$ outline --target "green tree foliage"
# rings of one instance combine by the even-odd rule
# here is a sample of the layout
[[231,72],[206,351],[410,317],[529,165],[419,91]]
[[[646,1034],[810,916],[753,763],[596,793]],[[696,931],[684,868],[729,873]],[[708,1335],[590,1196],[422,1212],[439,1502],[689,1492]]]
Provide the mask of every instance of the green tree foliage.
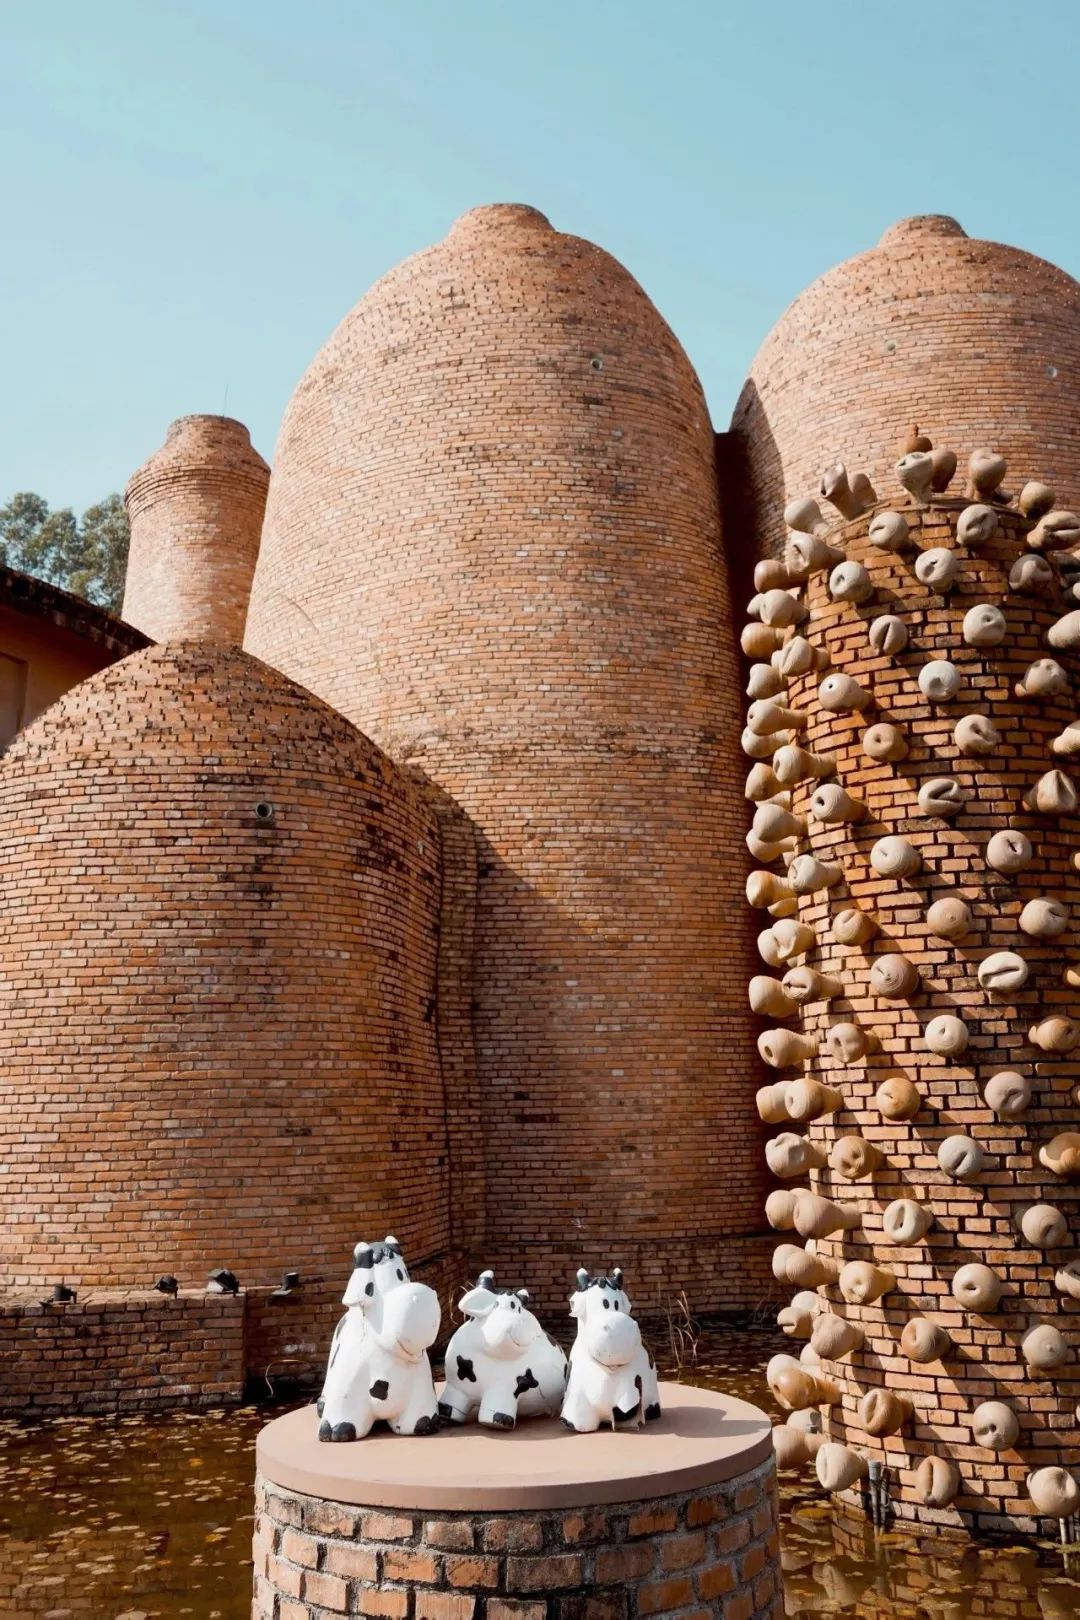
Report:
[[42,496],[25,492],[15,494],[6,506],[0,507],[0,564],[40,578],[117,613],[122,600],[130,527],[121,497],[114,493],[85,511],[78,522],[70,508],[51,511]]

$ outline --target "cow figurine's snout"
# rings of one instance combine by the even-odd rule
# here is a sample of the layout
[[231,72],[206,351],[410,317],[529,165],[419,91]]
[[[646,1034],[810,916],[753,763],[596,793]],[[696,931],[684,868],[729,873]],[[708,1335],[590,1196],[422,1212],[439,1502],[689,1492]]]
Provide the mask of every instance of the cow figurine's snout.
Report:
[[617,1426],[650,1421],[660,1416],[659,1386],[655,1365],[644,1345],[619,1270],[593,1278],[583,1269],[577,1273],[577,1287],[570,1301],[571,1314],[577,1321],[576,1338],[570,1354],[567,1388],[562,1408],[563,1422],[579,1432],[594,1431],[604,1423]]
[[318,1404],[320,1441],[349,1441],[365,1437],[378,1419],[386,1421],[394,1433],[423,1435],[438,1430],[438,1406],[427,1352],[437,1337],[441,1315],[437,1295],[429,1286],[410,1280],[397,1241],[390,1236],[381,1244],[358,1244],[354,1253],[354,1268],[342,1302],[348,1307],[334,1334],[323,1391]]
[[438,1406],[442,1418],[462,1424],[475,1416],[482,1424],[513,1429],[518,1417],[558,1413],[565,1386],[566,1358],[561,1348],[547,1335],[528,1305],[528,1291],[496,1290],[493,1273],[487,1270],[459,1302],[467,1321],[454,1333],[446,1353],[446,1383]]

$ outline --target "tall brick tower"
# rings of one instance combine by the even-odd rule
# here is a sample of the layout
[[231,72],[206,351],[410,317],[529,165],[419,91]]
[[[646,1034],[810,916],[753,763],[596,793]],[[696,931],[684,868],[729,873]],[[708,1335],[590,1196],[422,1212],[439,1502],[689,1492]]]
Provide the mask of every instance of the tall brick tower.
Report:
[[1040,479],[1067,497],[1080,488],[1080,285],[1056,266],[1014,247],[969,238],[954,218],[924,214],[900,221],[887,230],[877,246],[826,272],[793,302],[759,349],[733,416],[732,431],[746,442],[757,545],[775,553],[784,543],[784,502],[817,486],[824,465],[839,458],[866,470],[875,486],[887,488],[901,424],[918,422],[932,438],[968,446],[992,446],[1033,479]]
[[122,617],[157,641],[194,637],[241,643],[265,504],[270,469],[251,445],[247,427],[231,418],[193,414],[179,419],[170,426],[164,445],[131,477],[124,495],[132,529]]
[[343,321],[298,386],[281,430],[244,644],[330,701],[396,759],[419,766],[473,818],[480,841],[473,1023],[487,1172],[488,1264],[526,1267],[525,1281],[551,1306],[581,1262],[623,1263],[638,1296],[656,1301],[678,1279],[700,1308],[748,1297],[744,1235],[761,1221],[752,1098],[757,1063],[737,970],[750,934],[743,907],[737,676],[713,467],[713,435],[698,379],[675,338],[627,270],[594,245],[557,231],[533,208],[497,205],[465,214],[445,239],[388,274]]

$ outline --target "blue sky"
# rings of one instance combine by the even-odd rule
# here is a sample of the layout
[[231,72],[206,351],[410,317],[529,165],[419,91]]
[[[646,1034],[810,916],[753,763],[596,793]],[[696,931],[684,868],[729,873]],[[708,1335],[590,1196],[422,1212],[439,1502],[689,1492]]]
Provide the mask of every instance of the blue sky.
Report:
[[1075,73],[1079,13],[1073,0],[944,0],[925,8],[843,0],[620,0],[91,0],[0,0],[0,213],[6,227],[0,261],[0,502],[16,489],[36,489],[54,505],[84,506],[122,484],[180,413],[223,410],[244,420],[269,459],[284,403],[309,360],[346,310],[394,262],[440,236],[466,207],[495,200],[531,201],[561,227],[597,240],[628,265],[670,321],[703,377],[716,426],[725,427],[752,353],[789,300],[823,268],[875,242],[889,222],[915,212],[952,212],[970,233],[1018,243],[1080,275]]

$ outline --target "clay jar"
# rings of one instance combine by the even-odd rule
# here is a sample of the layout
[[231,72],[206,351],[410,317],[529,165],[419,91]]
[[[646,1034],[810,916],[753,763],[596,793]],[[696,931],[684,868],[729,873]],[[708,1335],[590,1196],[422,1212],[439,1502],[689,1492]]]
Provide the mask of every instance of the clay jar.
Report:
[[956,582],[959,572],[959,560],[955,552],[941,546],[923,551],[916,558],[914,567],[916,576],[920,582],[932,590],[941,593],[950,589]]
[[831,1493],[848,1489],[865,1477],[868,1472],[868,1465],[865,1459],[848,1447],[836,1442],[825,1442],[818,1451],[815,1460],[815,1469],[819,1483],[825,1491]]
[[1070,1359],[1070,1351],[1068,1343],[1061,1332],[1050,1323],[1043,1323],[1030,1330],[1023,1339],[1021,1348],[1024,1361],[1033,1373],[1049,1372],[1061,1366]]
[[960,1055],[966,1050],[969,1040],[969,1032],[966,1024],[955,1015],[943,1014],[936,1017],[927,1024],[923,1032],[923,1038],[928,1049],[935,1054],[947,1057],[955,1057]]
[[1037,520],[1054,507],[1055,497],[1053,490],[1045,484],[1038,481],[1031,480],[1024,485],[1017,499],[1018,508],[1023,515],[1033,520]]
[[902,486],[918,504],[924,504],[929,500],[934,472],[933,460],[929,452],[915,451],[904,455],[895,465],[895,472]]
[[1026,1241],[1035,1247],[1042,1249],[1059,1247],[1068,1240],[1068,1224],[1062,1212],[1051,1204],[1041,1203],[1030,1206],[1019,1217],[1019,1227]]
[[810,814],[817,820],[826,824],[857,823],[863,820],[868,812],[865,803],[849,794],[838,783],[828,782],[818,787],[811,796],[809,804]]
[[953,451],[943,448],[933,448],[931,452],[932,468],[932,491],[940,494],[946,491],[956,471],[957,457]]
[[916,1498],[922,1505],[939,1509],[949,1506],[959,1493],[961,1478],[958,1467],[949,1459],[932,1454],[923,1458],[915,1472],[914,1479],[914,1490]]
[[983,1150],[977,1142],[969,1136],[958,1134],[945,1139],[938,1150],[937,1161],[942,1171],[952,1179],[958,1181],[974,1179],[982,1169],[985,1161]]
[[821,1000],[829,1000],[841,994],[843,987],[840,981],[822,974],[809,966],[790,968],[783,978],[783,988],[788,997],[798,1006]]
[[1011,1119],[1019,1117],[1029,1105],[1031,1097],[1030,1081],[1018,1071],[1000,1071],[990,1078],[984,1090],[984,1101],[1000,1119]]
[[781,919],[776,922],[769,931],[772,937],[779,963],[784,963],[812,948],[816,943],[816,935],[813,928],[794,919]]
[[953,1277],[951,1287],[954,1298],[967,1310],[980,1314],[995,1310],[1003,1292],[1003,1280],[989,1267],[976,1261],[960,1267]]
[[866,601],[873,595],[874,587],[868,571],[858,562],[847,560],[837,565],[831,572],[828,582],[829,595],[835,600],[860,604]]
[[1080,1132],[1061,1132],[1039,1150],[1039,1162],[1053,1173],[1064,1178],[1073,1179],[1080,1177]]
[[906,738],[901,728],[897,725],[885,722],[879,722],[866,729],[861,738],[863,750],[872,760],[896,762],[905,758],[909,750]]
[[802,1466],[809,1461],[810,1453],[807,1446],[805,1433],[791,1429],[785,1424],[775,1424],[772,1430],[772,1436],[777,1470],[788,1470]]
[[985,857],[987,863],[992,869],[1007,875],[1012,875],[1024,869],[1033,860],[1033,849],[1030,841],[1024,833],[1016,829],[1005,829],[991,836],[986,846]]
[[839,864],[822,862],[810,854],[802,854],[793,860],[788,869],[788,880],[794,895],[805,895],[829,888],[841,880],[844,872]]
[[978,714],[971,714],[963,717],[955,724],[953,735],[955,744],[961,753],[967,756],[989,755],[999,746],[1001,739],[999,733],[988,717]]
[[893,1201],[883,1210],[882,1223],[883,1238],[889,1243],[908,1246],[919,1242],[933,1224],[933,1215],[931,1211],[912,1198],[902,1198]]
[[772,589],[780,589],[789,587],[795,583],[781,560],[770,558],[759,560],[754,569],[753,580],[755,591],[766,592]]
[[1028,963],[1018,953],[1010,951],[999,951],[991,954],[980,963],[978,969],[978,980],[983,989],[996,994],[1010,994],[1022,988],[1029,976]]
[[810,1191],[799,1191],[796,1196],[794,1215],[794,1227],[801,1237],[816,1239],[826,1237],[839,1230],[852,1230],[860,1224],[859,1210],[854,1205],[844,1206]]
[[796,534],[791,537],[784,557],[789,567],[800,579],[827,570],[844,560],[842,551],[827,542],[819,535]]
[[1047,643],[1052,647],[1059,650],[1074,650],[1080,646],[1080,610],[1073,610],[1054,623],[1047,633]]
[[796,1191],[782,1188],[771,1191],[766,1199],[765,1208],[766,1217],[772,1227],[778,1230],[791,1230],[794,1225],[794,1209],[798,1195]]
[[834,1283],[837,1279],[838,1271],[835,1262],[811,1253],[795,1244],[780,1244],[773,1253],[772,1262],[773,1275],[779,1281],[788,1283],[800,1288],[815,1288],[820,1285]]
[[914,1317],[907,1322],[902,1332],[900,1342],[901,1350],[911,1361],[921,1365],[940,1360],[951,1347],[951,1337],[945,1329],[923,1317]]
[[870,1176],[881,1161],[881,1153],[873,1144],[856,1135],[847,1135],[837,1139],[830,1152],[828,1162],[833,1171],[851,1181],[864,1179]]
[[966,644],[981,648],[995,647],[1003,644],[1008,632],[1007,622],[1001,610],[991,604],[981,603],[970,608],[964,618],[962,628],[963,639]]
[[752,621],[743,627],[740,637],[740,644],[743,652],[748,658],[767,660],[782,643],[783,631]]
[[792,1082],[788,1088],[785,1101],[787,1118],[794,1122],[811,1122],[840,1109],[845,1099],[839,1091],[811,1078],[803,1078]]
[[897,1433],[911,1414],[913,1402],[883,1388],[869,1390],[859,1401],[858,1410],[859,1419],[865,1432],[872,1437],[881,1438]]
[[895,1286],[895,1276],[891,1271],[867,1261],[849,1261],[839,1273],[838,1285],[843,1298],[850,1304],[864,1305],[875,1302]]
[[1022,803],[1029,811],[1050,815],[1071,814],[1077,809],[1078,800],[1076,791],[1069,777],[1061,770],[1052,770],[1043,774],[1024,796]]
[[976,449],[971,454],[969,461],[969,476],[971,493],[984,498],[991,496],[998,490],[1007,471],[1007,463],[1003,457],[987,449]]
[[777,1313],[777,1324],[788,1337],[810,1339],[813,1320],[821,1305],[816,1292],[807,1290],[797,1293],[789,1304]]
[[1057,756],[1073,757],[1080,753],[1080,721],[1073,720],[1064,729],[1051,743],[1051,751]]
[[769,1067],[780,1068],[804,1062],[817,1052],[817,1040],[783,1028],[764,1030],[758,1038],[758,1052]]
[[996,514],[992,508],[984,504],[975,504],[967,507],[961,512],[957,520],[956,537],[958,543],[970,550],[977,550],[984,546],[994,535],[998,526]]
[[776,777],[772,767],[762,762],[757,762],[751,768],[745,780],[744,797],[753,802],[766,801],[781,793],[781,785]]
[[1015,696],[1040,700],[1058,696],[1068,691],[1069,683],[1067,673],[1055,659],[1041,658],[1029,665],[1024,675],[1014,688]]
[[870,863],[881,876],[896,878],[910,877],[920,869],[923,862],[918,850],[907,840],[895,835],[887,835],[875,842],[870,851]]
[[811,497],[800,497],[792,500],[785,506],[783,516],[785,524],[793,530],[810,534],[822,534],[828,532],[828,526],[816,501]]
[[907,521],[901,513],[893,511],[883,511],[876,514],[869,524],[868,535],[871,542],[880,549],[889,553],[897,553],[906,548],[909,543],[909,531]]
[[914,964],[901,953],[887,953],[875,958],[870,971],[870,986],[873,993],[885,999],[896,1000],[908,998],[916,992],[920,984],[919,974]]
[[777,732],[793,728],[798,729],[804,727],[808,721],[805,712],[785,707],[772,699],[762,699],[749,704],[746,716],[746,724],[755,735],[770,736]]
[[1041,1049],[1052,1053],[1065,1053],[1073,1050],[1080,1040],[1080,1029],[1072,1019],[1064,1016],[1051,1016],[1030,1027],[1028,1034],[1029,1041]]
[[1080,1510],[1080,1486],[1074,1476],[1061,1467],[1049,1466],[1037,1470],[1030,1474],[1027,1481],[1028,1494],[1039,1515],[1056,1518],[1070,1517]]
[[857,1063],[867,1054],[878,1050],[881,1043],[875,1034],[850,1021],[842,1021],[831,1026],[825,1033],[826,1048],[834,1061],[845,1065]]
[[973,1439],[976,1444],[997,1452],[1010,1449],[1019,1437],[1019,1422],[1013,1409],[1004,1402],[988,1401],[977,1406],[972,1414],[971,1425]]
[[748,999],[752,1011],[760,1015],[781,1018],[791,1016],[797,1011],[797,1005],[785,992],[779,981],[763,975],[755,975],[750,981],[748,989]]
[[907,626],[898,615],[883,615],[874,619],[868,627],[868,639],[873,650],[881,654],[891,656],[903,651],[908,644],[909,636]]
[[1070,511],[1059,509],[1046,513],[1027,537],[1027,545],[1035,551],[1045,551],[1075,548],[1080,542],[1080,519]]
[[836,755],[820,756],[797,745],[789,744],[778,749],[773,757],[773,770],[781,786],[793,786],[803,780],[829,776],[836,767]]
[[791,1179],[812,1168],[821,1168],[825,1161],[824,1150],[794,1132],[785,1132],[767,1141],[765,1149],[766,1161],[771,1172],[780,1179]]
[[850,907],[840,911],[834,916],[832,924],[832,937],[838,943],[844,945],[853,945],[863,943],[872,937],[879,930],[875,916],[856,907]]
[[1061,901],[1052,897],[1040,897],[1028,901],[1020,914],[1019,923],[1023,932],[1034,938],[1055,938],[1067,929],[1069,921],[1068,907]]
[[913,1118],[918,1111],[922,1101],[920,1091],[907,1076],[897,1073],[887,1077],[879,1086],[875,1094],[875,1103],[882,1116],[888,1121],[901,1121]]
[[812,671],[819,671],[827,667],[829,660],[826,649],[813,646],[804,636],[793,637],[772,655],[772,664],[785,682]]
[[840,673],[832,673],[820,681],[818,689],[818,699],[822,708],[831,713],[857,712],[866,708],[872,700],[872,694],[851,677]]
[[962,684],[962,675],[954,664],[946,660],[933,660],[924,665],[919,673],[918,680],[919,687],[924,696],[934,703],[946,703],[955,698]]
[[973,918],[969,905],[959,895],[948,895],[934,902],[926,912],[926,921],[930,931],[935,937],[954,942],[962,939],[971,931]]
[[778,1082],[758,1089],[755,1100],[759,1117],[766,1124],[778,1124],[787,1122],[788,1118],[786,1102],[788,1082]]
[[948,819],[956,816],[965,808],[966,796],[961,784],[953,777],[935,777],[926,781],[919,790],[918,795],[919,808],[924,815],[941,817]]
[[854,1324],[832,1313],[823,1313],[815,1317],[810,1336],[810,1344],[817,1354],[828,1361],[838,1361],[860,1348],[865,1338],[863,1331]]

